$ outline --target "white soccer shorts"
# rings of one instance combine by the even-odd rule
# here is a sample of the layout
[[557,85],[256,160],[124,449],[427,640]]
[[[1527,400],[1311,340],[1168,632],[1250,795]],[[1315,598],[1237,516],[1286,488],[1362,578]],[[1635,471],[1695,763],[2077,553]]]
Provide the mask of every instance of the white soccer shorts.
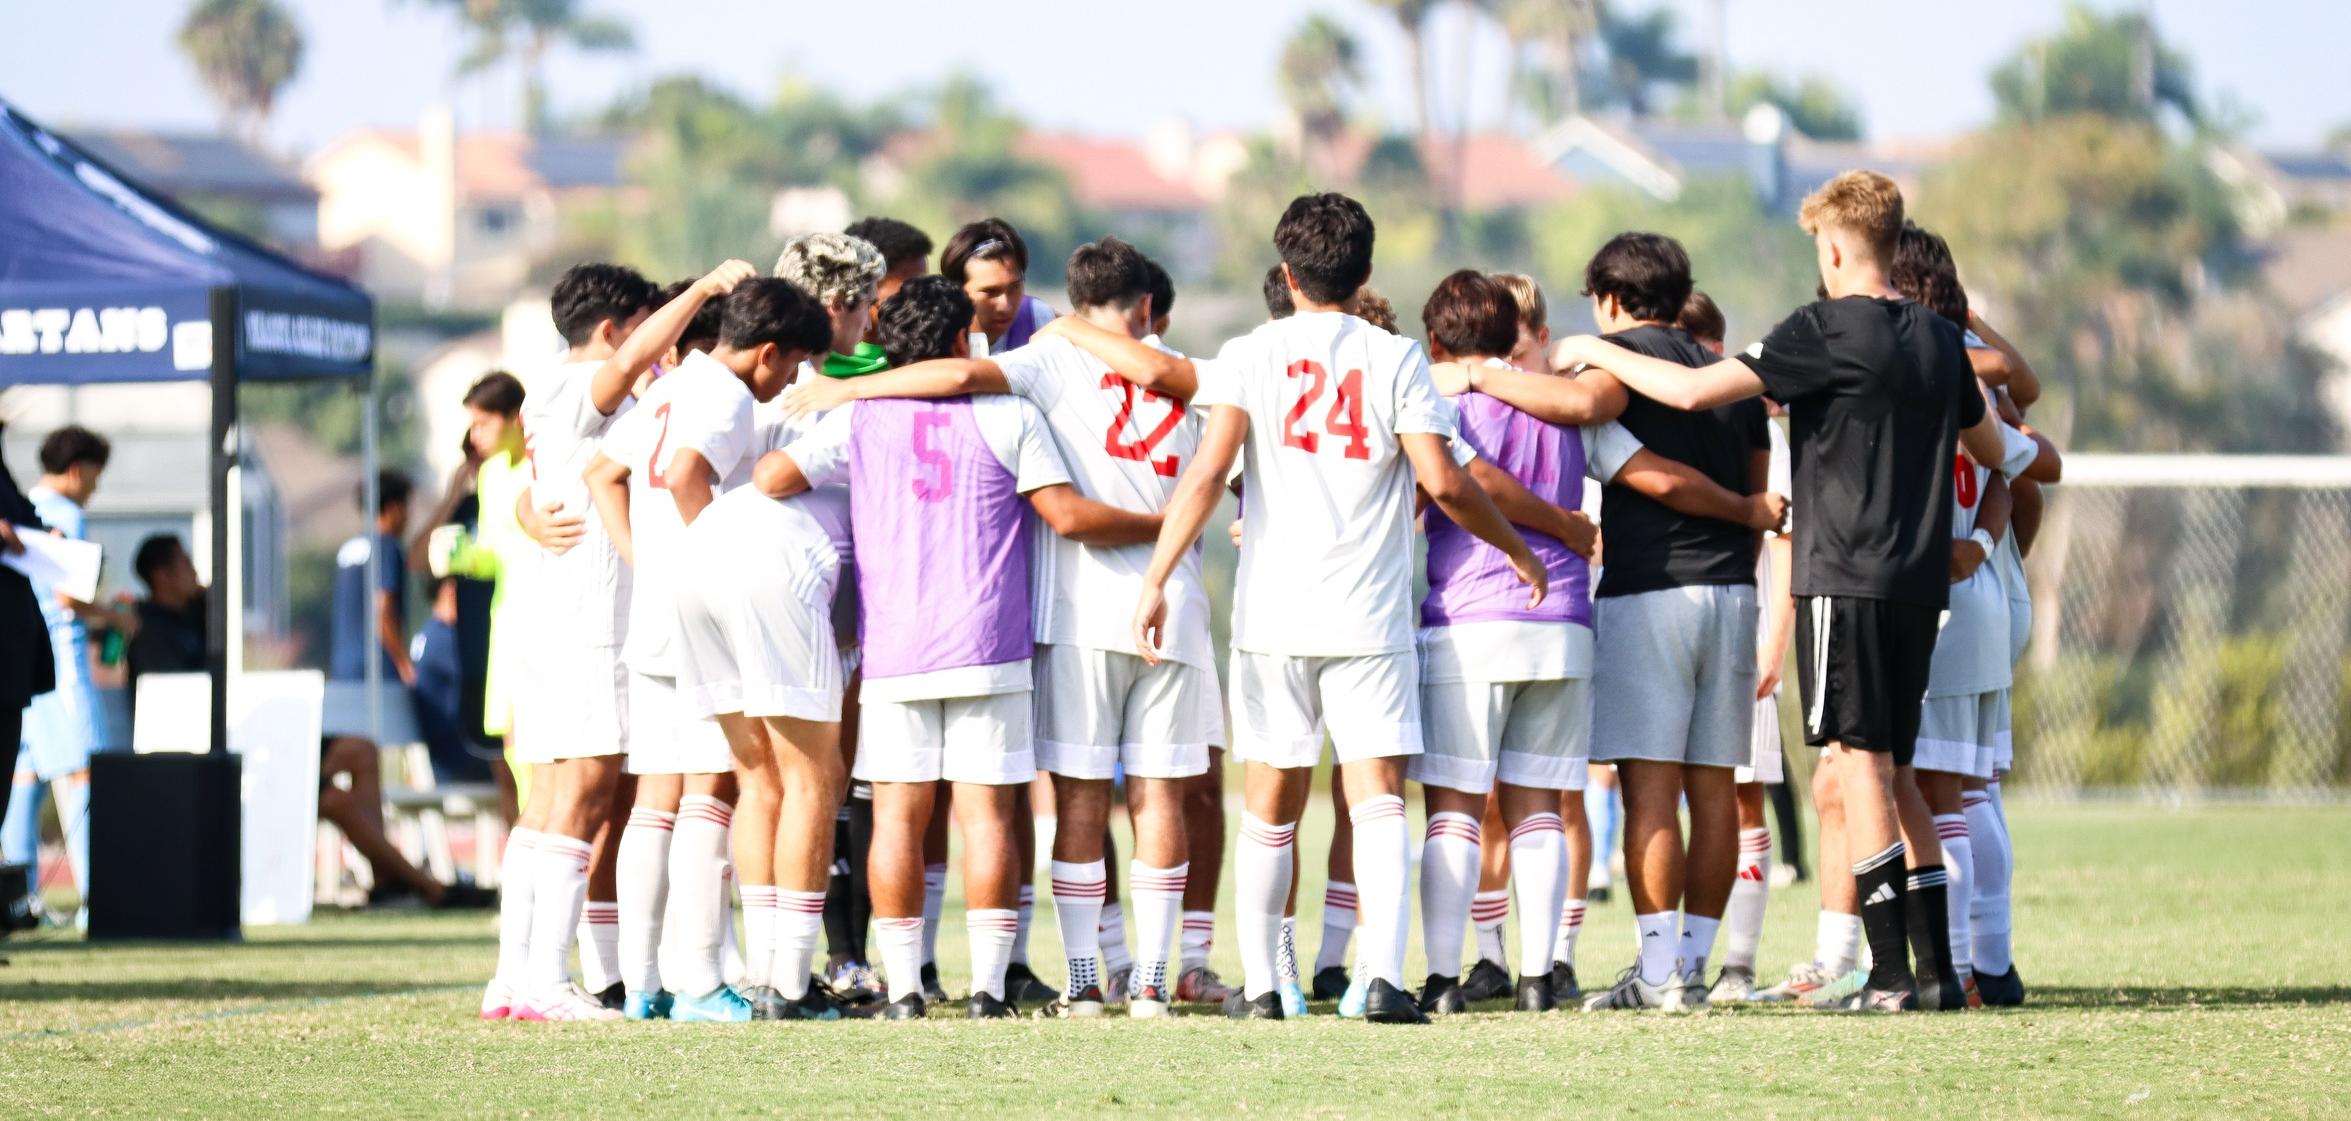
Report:
[[1922,710],[1920,727],[1912,762],[1915,769],[1991,779],[1998,750],[1997,733],[2004,725],[2006,694],[2003,689],[1990,692],[1926,698]]
[[677,590],[680,698],[687,716],[703,718],[729,713],[824,722],[838,722],[847,674],[831,616],[832,572],[798,574],[789,579],[735,557],[723,565],[700,567]]
[[1234,650],[1231,659],[1233,722],[1230,746],[1233,758],[1283,768],[1313,767],[1320,760],[1326,726],[1339,762],[1417,755],[1424,749],[1417,651],[1338,657],[1296,657]]
[[1779,700],[1779,693],[1775,693],[1756,702],[1752,736],[1753,749],[1749,764],[1735,768],[1735,782],[1742,785],[1754,783],[1771,784],[1783,782],[1785,774]]
[[1423,684],[1421,691],[1426,748],[1407,765],[1411,780],[1469,794],[1488,794],[1496,781],[1518,787],[1579,791],[1587,787],[1591,725],[1590,681],[1575,679],[1522,682],[1448,682]]
[[1216,680],[1212,670],[1167,660],[1151,667],[1137,654],[1062,644],[1039,645],[1033,658],[1037,769],[1071,778],[1109,780],[1122,765],[1128,775],[1147,778],[1185,778],[1207,772],[1207,747],[1222,734],[1222,715],[1215,707]]
[[627,773],[639,775],[714,774],[732,770],[731,749],[717,721],[698,718],[687,711],[677,687],[677,679],[630,672],[629,677],[629,699],[633,730],[626,765]]
[[627,670],[619,646],[587,646],[555,642],[517,661],[525,676],[517,699],[514,730],[517,761],[527,764],[546,764],[568,759],[620,755],[627,749],[631,724]]
[[860,707],[857,750],[851,777],[861,782],[958,782],[989,785],[1012,785],[1032,782],[1036,772],[1032,725],[1033,694],[1025,690],[981,696],[903,701],[862,700]]

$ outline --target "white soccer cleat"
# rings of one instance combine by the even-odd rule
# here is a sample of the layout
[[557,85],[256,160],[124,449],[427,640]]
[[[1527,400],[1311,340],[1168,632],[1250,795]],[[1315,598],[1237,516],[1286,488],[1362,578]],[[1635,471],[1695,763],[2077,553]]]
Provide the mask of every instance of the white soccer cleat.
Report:
[[1758,999],[1753,970],[1742,966],[1726,966],[1721,970],[1708,995],[1709,1004],[1735,1004],[1752,1002]]
[[1702,970],[1681,974],[1667,983],[1662,990],[1665,1010],[1676,1012],[1703,1012],[1709,1009],[1709,992]]
[[493,1021],[510,1019],[516,1011],[517,997],[503,980],[493,977],[486,986],[482,998],[479,1015],[482,1020]]
[[623,1018],[623,1011],[605,1007],[599,1000],[583,992],[574,984],[568,982],[552,990],[531,995],[517,1006],[513,1018],[530,1022],[616,1021]]
[[1581,1008],[1586,1012],[1655,1010],[1667,1007],[1668,989],[1678,986],[1678,980],[1669,980],[1666,987],[1654,986],[1641,979],[1638,964],[1626,968],[1608,990],[1588,997]]

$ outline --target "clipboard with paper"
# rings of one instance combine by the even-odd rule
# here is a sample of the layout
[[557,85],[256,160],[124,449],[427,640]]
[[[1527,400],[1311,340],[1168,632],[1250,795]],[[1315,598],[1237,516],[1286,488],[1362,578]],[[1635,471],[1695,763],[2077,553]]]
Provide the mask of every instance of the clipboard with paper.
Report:
[[0,553],[0,563],[23,573],[37,585],[46,585],[71,598],[86,603],[95,601],[102,567],[103,547],[93,542],[64,538],[27,528],[20,528],[17,537],[24,547],[21,553]]

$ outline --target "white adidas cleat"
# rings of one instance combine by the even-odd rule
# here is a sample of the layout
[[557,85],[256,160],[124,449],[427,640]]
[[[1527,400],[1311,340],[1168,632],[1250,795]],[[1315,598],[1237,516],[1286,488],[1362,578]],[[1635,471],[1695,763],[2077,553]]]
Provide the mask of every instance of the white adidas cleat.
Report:
[[1638,965],[1626,968],[1608,990],[1588,997],[1581,1008],[1585,1012],[1656,1010],[1666,1008],[1668,989],[1678,985],[1678,981],[1669,980],[1666,986],[1653,986],[1641,978]]

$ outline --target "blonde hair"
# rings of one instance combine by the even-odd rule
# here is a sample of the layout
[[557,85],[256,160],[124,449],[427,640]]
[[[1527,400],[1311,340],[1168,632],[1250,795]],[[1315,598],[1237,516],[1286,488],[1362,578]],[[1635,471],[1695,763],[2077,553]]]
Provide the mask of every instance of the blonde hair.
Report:
[[887,265],[880,251],[864,240],[837,233],[813,233],[796,238],[786,244],[775,266],[775,275],[794,285],[826,306],[851,306],[872,301]]
[[1546,299],[1538,282],[1528,274],[1498,272],[1490,274],[1491,278],[1510,292],[1516,302],[1519,325],[1529,331],[1540,331],[1548,322]]
[[1808,234],[1817,235],[1823,229],[1842,231],[1859,237],[1881,262],[1890,262],[1905,219],[1904,201],[1898,186],[1887,176],[1870,170],[1851,170],[1838,175],[1804,199],[1799,212],[1799,226]]

